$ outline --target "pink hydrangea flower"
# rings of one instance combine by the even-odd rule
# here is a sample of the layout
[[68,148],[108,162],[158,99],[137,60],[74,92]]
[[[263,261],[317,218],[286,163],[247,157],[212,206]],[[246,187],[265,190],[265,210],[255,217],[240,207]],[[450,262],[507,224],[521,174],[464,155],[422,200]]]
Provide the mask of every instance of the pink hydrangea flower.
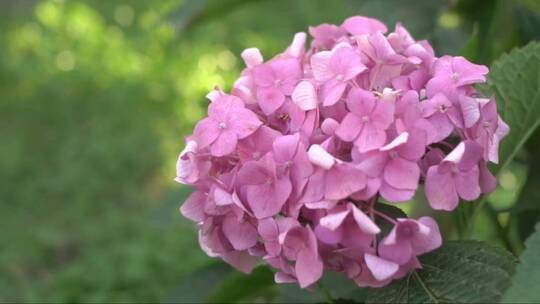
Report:
[[427,172],[425,188],[427,197],[433,209],[452,210],[456,208],[460,198],[470,201],[478,198],[481,193],[480,182],[480,173],[478,163],[482,156],[482,147],[474,141],[466,141],[461,143],[437,165],[430,167]]
[[355,15],[339,25],[324,24],[308,29],[312,37],[311,47],[306,49],[307,34],[298,32],[284,52],[265,62],[259,49],[249,48],[240,54],[246,66],[228,94],[215,87],[209,94],[208,116],[199,121],[177,160],[175,180],[195,189],[179,209],[183,216],[197,224],[201,249],[211,257],[218,257],[239,270],[249,273],[257,263],[265,263],[274,268],[276,283],[298,283],[303,289],[312,286],[328,271],[342,272],[360,287],[381,287],[406,276],[411,270],[421,268],[420,256],[441,246],[442,240],[437,223],[430,217],[396,218],[379,209],[382,199],[391,205],[410,200],[423,188],[431,209],[451,211],[456,208],[461,200],[470,201],[496,189],[496,179],[488,169],[488,162],[498,163],[498,146],[510,129],[498,114],[495,99],[481,97],[472,85],[484,82],[489,69],[460,57],[447,56],[437,57],[428,41],[416,41],[400,23],[391,33],[379,20]]
[[210,145],[210,153],[215,156],[223,156],[233,152],[235,150],[238,139],[244,138],[255,132],[262,123],[254,113],[244,107],[244,103],[239,98],[232,96],[220,96],[218,99],[211,103],[208,109],[208,117],[202,120],[196,125],[193,136],[200,150]]

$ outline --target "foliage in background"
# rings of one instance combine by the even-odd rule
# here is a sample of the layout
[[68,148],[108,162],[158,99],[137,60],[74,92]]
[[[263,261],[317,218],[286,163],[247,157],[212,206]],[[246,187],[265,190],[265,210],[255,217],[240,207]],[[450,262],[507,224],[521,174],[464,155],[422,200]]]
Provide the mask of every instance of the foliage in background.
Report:
[[[143,1],[55,0],[31,1],[7,0],[0,3],[0,171],[0,220],[5,228],[0,234],[0,301],[55,301],[59,302],[134,301],[291,302],[325,302],[328,297],[364,301],[366,292],[348,284],[340,277],[323,278],[324,290],[302,291],[291,285],[275,285],[267,268],[258,268],[253,277],[245,277],[206,257],[198,247],[195,232],[176,212],[186,192],[171,191],[174,163],[184,134],[203,113],[205,106],[204,94],[216,84],[227,89],[242,66],[238,55],[245,47],[258,46],[266,57],[287,46],[292,33],[323,22],[338,23],[349,15],[360,14],[379,18],[392,27],[396,21],[403,21],[415,37],[429,39],[439,53],[462,54],[474,61],[490,64],[505,52],[540,38],[540,11],[535,1],[517,0],[476,1],[410,0],[277,1],[251,0],[175,0]],[[503,246],[517,254],[523,250],[522,242],[532,233],[540,215],[538,180],[540,134],[529,127],[537,124],[538,92],[501,87],[499,94],[527,103],[513,116],[532,132],[526,148],[518,151],[514,160],[499,174],[500,188],[486,200],[485,209],[461,210],[461,220],[467,222],[474,215],[471,237]],[[537,49],[530,61],[522,62],[525,71],[514,80],[524,86],[539,86]],[[534,249],[523,254],[523,266],[518,266],[516,280],[535,277],[531,274],[522,274],[535,259]],[[440,222],[448,223],[442,233],[456,239],[462,232],[454,230],[451,216],[436,213]],[[536,299],[512,287],[506,299]],[[411,217],[426,212],[419,201],[414,208],[406,205],[404,209]],[[525,245],[537,249],[537,232]],[[493,78],[507,76],[507,68]]]

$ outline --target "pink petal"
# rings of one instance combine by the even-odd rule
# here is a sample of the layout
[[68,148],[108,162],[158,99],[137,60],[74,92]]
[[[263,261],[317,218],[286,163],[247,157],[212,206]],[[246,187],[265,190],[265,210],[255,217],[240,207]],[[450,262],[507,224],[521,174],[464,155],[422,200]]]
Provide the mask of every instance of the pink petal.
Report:
[[309,81],[301,81],[295,88],[291,96],[294,103],[299,106],[302,110],[307,111],[312,110],[317,108],[318,100],[316,91],[314,85]]
[[311,58],[311,66],[314,78],[319,82],[326,82],[334,76],[329,67],[330,59],[333,54],[329,51],[322,51],[314,54]]
[[346,102],[348,108],[351,112],[356,114],[360,117],[367,115],[370,115],[374,108],[376,104],[376,99],[373,93],[369,91],[356,88],[352,88],[348,94]]
[[356,200],[367,200],[371,198],[379,191],[381,184],[381,180],[378,178],[368,178],[367,181],[366,188],[361,191],[354,193],[351,197]]
[[219,187],[216,187],[213,192],[213,198],[217,206],[224,206],[234,204],[233,200],[232,195],[228,192]]
[[299,143],[300,137],[298,133],[292,135],[288,135],[282,136],[276,139],[273,144],[274,158],[279,163],[284,163],[293,160],[297,152]]
[[413,255],[413,250],[411,246],[411,243],[407,241],[403,241],[397,242],[393,244],[387,245],[384,241],[379,245],[378,250],[380,256],[387,260],[397,263],[401,265],[405,264],[410,261],[410,260]]
[[210,150],[212,155],[219,157],[227,155],[231,153],[235,150],[237,142],[237,135],[230,131],[223,131],[212,145]]
[[251,273],[257,262],[257,258],[250,255],[245,251],[233,251],[222,254],[222,259],[225,261],[238,270],[242,272],[247,274]]
[[279,271],[275,273],[274,277],[274,281],[279,284],[282,283],[294,283],[298,281],[293,277],[290,275],[284,273],[284,272]]
[[269,115],[275,112],[278,108],[282,106],[285,101],[285,97],[283,93],[279,89],[275,87],[267,87],[263,88],[257,88],[257,101],[260,107],[264,114]]
[[401,157],[412,161],[416,161],[422,157],[425,153],[427,141],[426,143],[426,132],[423,130],[418,128],[414,128],[409,135],[407,142],[400,146],[396,148],[396,149]]
[[470,62],[463,57],[459,56],[452,58],[452,66],[454,71],[459,75],[460,81],[460,85],[464,85],[476,83],[481,82],[485,82],[485,75],[490,71],[486,66],[474,64]]
[[343,94],[346,88],[347,84],[345,82],[331,81],[325,83],[323,87],[323,105],[327,107],[335,104],[339,101]]
[[310,160],[313,164],[325,169],[329,169],[334,165],[335,161],[334,157],[330,154],[323,148],[319,145],[316,144],[311,146],[308,151],[308,155]]
[[254,246],[257,242],[257,232],[253,226],[249,222],[245,221],[239,221],[233,216],[227,216],[224,220],[222,225],[222,229],[224,234],[232,245],[234,249],[239,250],[244,250]]
[[283,94],[290,96],[292,93],[299,80],[302,76],[302,72],[299,60],[296,58],[289,57],[287,58],[271,61],[271,65],[277,80],[279,80],[277,87],[279,87]]
[[418,183],[420,175],[420,169],[417,163],[409,161],[399,157],[397,157],[390,160],[386,166],[384,172],[384,180],[390,185],[395,188],[402,189],[414,190],[418,187]]
[[332,210],[332,212],[321,218],[319,222],[319,225],[323,227],[332,231],[336,230],[336,229],[342,225],[344,221],[350,213],[350,209],[346,208],[337,207],[336,210]]
[[263,58],[260,52],[257,48],[249,48],[244,50],[241,54],[241,56],[245,63],[248,68],[252,67],[259,64],[263,63]]
[[436,135],[433,139],[436,143],[437,142],[441,141],[447,138],[452,133],[454,128],[452,124],[449,120],[446,115],[440,113],[436,113],[428,119],[431,124],[435,129],[437,134]]
[[498,153],[500,140],[506,136],[510,131],[510,127],[499,117],[498,118],[498,122],[496,130],[494,136],[493,136],[491,145],[489,146],[488,153],[488,160],[498,165],[499,159]]
[[438,248],[442,245],[442,238],[437,223],[430,217],[425,216],[418,219],[419,223],[428,227],[430,231],[426,234],[422,234],[418,233],[411,241],[411,246],[412,244],[414,250],[417,255],[423,254],[429,252]]
[[321,131],[326,135],[332,135],[336,133],[337,136],[339,137],[336,132],[340,125],[337,121],[331,118],[327,118],[322,122],[321,127]]
[[289,193],[289,195],[292,188],[289,181],[288,185],[284,183],[278,187],[279,193],[277,193],[276,189],[273,185],[267,184],[251,186],[247,186],[247,199],[253,213],[257,219],[262,219],[277,214],[281,209],[286,201],[287,197],[283,198],[284,194]]
[[306,39],[307,38],[305,33],[301,32],[295,34],[292,42],[289,48],[288,47],[288,52],[291,56],[296,57],[297,57],[301,56],[304,52],[305,45]]
[[464,148],[464,151],[458,165],[459,169],[467,171],[476,166],[481,159],[482,159],[483,149],[478,143],[470,140],[467,140],[459,144],[463,144]]
[[354,219],[361,231],[365,232],[365,233],[374,235],[379,233],[381,231],[379,227],[374,223],[372,219],[351,203],[348,204],[348,209],[353,211],[352,212],[353,216]]
[[365,188],[366,184],[366,178],[362,171],[350,165],[343,164],[335,166],[328,171],[325,178],[325,198],[332,200],[336,200],[343,199],[355,192],[359,191]]
[[428,170],[425,182],[425,193],[431,207],[436,210],[442,210],[451,211],[457,207],[459,200],[456,190],[454,181],[450,173],[439,173],[438,166],[431,166]]
[[390,126],[394,119],[394,114],[395,108],[393,103],[387,101],[379,100],[376,105],[371,115],[371,119],[379,128],[384,129]]
[[[381,32],[377,32],[367,38],[375,51],[375,59],[381,61],[389,61],[393,60],[397,57],[396,53],[386,38]],[[405,61],[405,58],[402,59]]]
[[330,59],[329,66],[338,81],[346,81],[351,79],[365,70],[367,69],[362,62],[360,56],[352,48],[346,47],[342,47],[334,51]]
[[204,211],[205,203],[207,199],[207,195],[200,191],[195,191],[188,197],[180,209],[181,214],[185,217],[195,222],[200,222],[204,220]]
[[309,209],[330,209],[337,205],[338,201],[332,200],[321,200],[321,201],[305,203],[305,207]]
[[228,123],[230,127],[237,135],[241,139],[246,137],[254,133],[262,124],[262,123],[255,114],[251,111],[247,109],[243,108],[238,108],[240,109],[235,109],[233,113],[231,113],[231,117]]
[[454,84],[450,78],[451,77],[443,76],[436,76],[428,81],[426,85],[426,93],[429,98],[433,97],[434,96],[438,93],[442,92],[446,94],[453,92],[455,88]]
[[253,185],[262,184],[266,183],[269,177],[270,177],[270,173],[268,169],[263,162],[257,161],[248,161],[242,166],[238,173],[237,177],[239,185]]
[[253,79],[254,81],[256,86],[261,87],[267,87],[272,86],[274,85],[275,77],[273,70],[268,64],[260,64],[253,67],[252,72]]
[[479,104],[475,98],[467,97],[469,96],[462,95],[459,99],[459,103],[463,117],[464,121],[464,127],[468,128],[472,127],[480,118],[480,108]]
[[384,33],[388,31],[387,30],[386,26],[381,22],[375,19],[361,16],[354,16],[346,19],[342,25],[342,27],[350,33],[354,35],[373,34],[371,33],[380,32]]
[[321,225],[317,225],[315,229],[315,233],[317,237],[321,242],[332,245],[335,244],[339,243],[343,237],[343,229],[339,228],[335,229],[336,230],[331,230]]
[[321,278],[323,271],[323,264],[317,252],[310,249],[306,247],[299,252],[297,258],[295,266],[295,271],[299,284],[301,288],[305,288],[311,285],[316,282]]
[[481,166],[480,164],[480,186],[483,194],[484,193],[489,193],[495,190],[497,186],[497,181],[495,177],[491,173],[487,167],[486,164],[482,164]]
[[315,170],[314,174],[310,177],[305,189],[304,193],[300,201],[307,203],[314,202],[318,202],[322,200],[324,196],[324,187],[321,186],[324,182],[325,171],[320,168],[317,170]]
[[244,108],[244,102],[239,98],[235,96],[231,95],[227,95],[221,92],[220,92],[215,101],[211,103],[208,108],[208,115],[217,121],[226,120],[229,114],[240,108]]
[[414,197],[416,190],[405,189],[401,189],[395,188],[391,186],[387,183],[382,183],[379,191],[380,191],[381,196],[386,200],[392,202],[402,202],[410,200]]
[[336,131],[336,136],[337,136],[344,141],[351,142],[355,140],[358,136],[362,129],[364,123],[360,117],[352,113],[348,113],[343,120],[339,126]]
[[373,178],[378,178],[382,174],[385,167],[389,159],[388,153],[376,151],[370,151],[370,152],[363,154],[363,158],[357,161],[359,162],[357,167],[370,177]]
[[386,131],[379,129],[371,123],[365,123],[358,137],[355,141],[354,144],[358,149],[360,153],[366,152],[380,148],[385,144],[386,140]]
[[373,275],[375,279],[379,281],[383,281],[392,277],[397,272],[399,268],[398,264],[381,258],[371,254],[366,253],[364,258],[367,266]]
[[402,132],[389,143],[378,150],[383,151],[389,151],[403,145],[404,144],[408,142],[409,136],[408,132]]
[[207,117],[197,123],[195,127],[193,136],[200,150],[212,144],[216,140],[220,133],[220,130],[217,122],[212,119]]
[[465,200],[471,201],[476,199],[480,196],[481,192],[479,181],[479,170],[477,166],[474,166],[471,170],[467,171],[462,171],[456,175],[455,180],[455,184],[458,195]]

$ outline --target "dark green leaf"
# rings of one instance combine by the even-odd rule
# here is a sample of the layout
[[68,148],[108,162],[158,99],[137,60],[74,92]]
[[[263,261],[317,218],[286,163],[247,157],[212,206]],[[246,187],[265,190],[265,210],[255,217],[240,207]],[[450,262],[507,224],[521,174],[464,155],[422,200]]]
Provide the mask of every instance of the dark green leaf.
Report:
[[540,222],[536,226],[536,232],[530,236],[525,245],[526,249],[520,258],[521,262],[516,268],[516,274],[512,281],[512,285],[504,295],[503,302],[514,303],[540,303],[540,292],[537,290],[540,285]]
[[276,284],[274,283],[273,272],[267,267],[258,267],[249,275],[238,272],[233,272],[228,276],[213,290],[205,290],[210,294],[207,299],[207,303],[228,303],[251,302],[267,302],[275,296],[277,292]]
[[233,271],[231,267],[222,262],[217,262],[200,269],[199,269],[186,276],[186,277],[173,292],[168,298],[163,301],[166,303],[199,303],[206,302],[209,292],[217,286],[228,275]]
[[[297,284],[287,284],[279,285],[280,294],[278,298],[273,301],[275,303],[321,303],[326,302],[325,296],[322,288],[326,289],[332,299],[341,299],[343,301],[351,301],[349,302],[340,302],[343,303],[360,303],[364,302],[366,294],[366,290],[358,287],[352,280],[348,278],[342,273],[330,272],[326,272],[318,285],[320,286],[314,286],[313,290],[311,291],[299,288]],[[334,303],[341,303],[339,302],[334,300]]]
[[540,1],[536,0],[518,0],[517,2],[521,4],[537,14],[539,14],[540,16]]
[[423,267],[421,270],[413,272],[404,278],[391,284],[387,287],[376,289],[370,289],[366,298],[368,303],[439,303],[443,302],[462,303],[492,303],[496,301],[502,296],[502,292],[509,286],[514,267],[514,259],[509,253],[498,247],[475,241],[449,241],[439,249],[424,256],[420,259]]
[[[376,210],[383,213],[388,216],[395,219],[398,218],[407,218],[407,215],[399,208],[394,205],[378,202],[374,205]],[[379,216],[377,216],[375,220],[376,224],[381,228],[382,233],[377,236],[380,237],[387,235],[393,227],[393,225],[385,219]]]
[[494,63],[488,78],[488,82],[491,92],[496,93],[498,109],[501,116],[509,125],[511,129],[510,133],[502,142],[500,148],[500,165],[494,168],[495,172],[508,165],[540,123],[540,82],[540,43],[533,42],[522,48],[514,50],[509,54],[505,55]]
[[478,25],[473,26],[473,31],[471,35],[471,36],[460,53],[463,56],[469,60],[475,62],[478,60],[479,56],[479,45],[480,39],[479,34]]

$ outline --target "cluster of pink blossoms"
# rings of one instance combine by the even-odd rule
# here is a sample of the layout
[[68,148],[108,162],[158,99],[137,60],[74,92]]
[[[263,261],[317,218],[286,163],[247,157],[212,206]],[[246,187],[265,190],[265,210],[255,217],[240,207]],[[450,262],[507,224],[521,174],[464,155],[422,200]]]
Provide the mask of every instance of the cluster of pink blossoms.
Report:
[[[308,287],[321,278],[324,270],[343,272],[360,286],[383,286],[421,266],[417,257],[441,246],[441,238],[437,223],[431,218],[395,218],[377,208],[379,197],[393,204],[412,199],[420,184],[424,184],[426,198],[433,209],[454,210],[460,200],[474,200],[496,188],[496,180],[486,167],[488,161],[498,163],[498,143],[510,130],[497,113],[495,100],[479,96],[473,85],[486,81],[487,68],[470,62],[462,57],[436,57],[428,41],[415,41],[403,26],[397,24],[394,32],[385,35],[387,28],[378,20],[358,16],[349,18],[340,26],[324,24],[308,29],[313,38],[310,49],[305,49],[306,33],[297,33],[286,51],[265,62],[257,48],[246,49],[242,54],[246,67],[228,95],[217,88],[209,93],[208,116],[197,123],[193,135],[186,138],[186,147],[179,155],[176,181],[192,186],[195,190],[181,207],[182,215],[197,223],[201,248],[209,255],[221,258],[241,271],[249,272],[259,260],[276,268],[275,282],[298,282],[301,287]],[[383,231],[381,222],[391,228]]]

